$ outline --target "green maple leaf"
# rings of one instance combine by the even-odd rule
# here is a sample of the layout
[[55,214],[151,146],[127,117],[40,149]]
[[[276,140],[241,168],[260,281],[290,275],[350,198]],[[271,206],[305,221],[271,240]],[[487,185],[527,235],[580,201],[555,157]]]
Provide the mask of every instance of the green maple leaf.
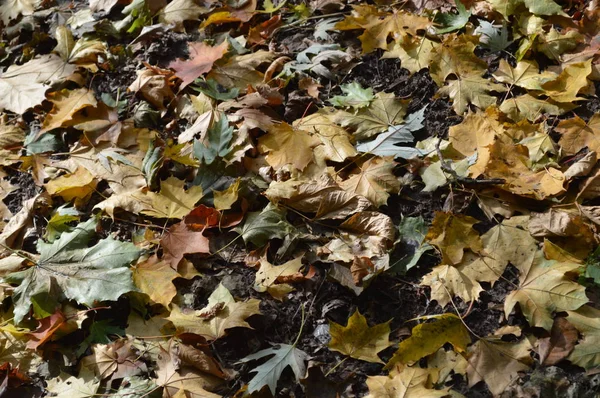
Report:
[[250,393],[261,390],[264,386],[268,386],[274,397],[276,391],[277,383],[284,369],[289,366],[293,371],[297,381],[304,376],[306,368],[305,361],[308,360],[308,355],[303,351],[296,348],[295,345],[281,344],[276,348],[265,349],[243,358],[240,362],[247,362],[273,355],[269,360],[251,371],[257,373],[248,384],[248,392]]
[[194,156],[208,165],[212,164],[217,157],[224,157],[230,153],[232,148],[230,146],[233,135],[233,128],[229,126],[229,122],[226,116],[222,114],[218,121],[212,124],[208,130],[205,142],[197,140],[194,141]]
[[251,242],[258,246],[266,244],[271,238],[278,238],[282,239],[293,232],[294,228],[285,219],[285,213],[270,203],[260,212],[253,212],[249,213],[243,226],[235,229],[242,237],[245,243]]
[[351,107],[356,109],[368,106],[375,97],[372,88],[362,88],[360,84],[356,82],[351,83],[340,86],[341,90],[346,95],[340,96],[341,95],[335,96],[329,100],[334,106],[341,107]]
[[117,300],[121,295],[136,289],[133,283],[128,265],[139,257],[141,251],[131,243],[118,241],[109,237],[100,241],[92,247],[87,246],[95,233],[96,219],[91,219],[80,224],[71,231],[63,233],[52,243],[38,242],[40,257],[35,265],[26,270],[10,274],[3,278],[3,282],[18,285],[13,294],[15,324],[20,323],[28,312],[32,301],[57,302],[67,299],[90,306],[97,301]]
[[466,9],[464,5],[458,0],[457,0],[456,5],[457,13],[442,13],[436,14],[434,21],[443,27],[435,30],[439,34],[447,33],[456,30],[462,29],[466,24],[468,22],[471,15],[471,11]]

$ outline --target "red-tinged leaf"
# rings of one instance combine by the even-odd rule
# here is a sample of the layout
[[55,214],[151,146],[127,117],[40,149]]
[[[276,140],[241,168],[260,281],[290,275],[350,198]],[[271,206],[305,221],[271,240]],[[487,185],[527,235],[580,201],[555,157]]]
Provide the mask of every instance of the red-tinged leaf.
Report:
[[[21,373],[18,369],[14,369],[10,363],[6,362],[0,366],[0,378],[2,386],[0,390],[6,392],[2,387],[4,387],[9,390],[17,388],[23,384],[27,383],[30,381],[29,377],[25,374]],[[8,392],[7,395],[11,395]]]
[[67,319],[59,310],[57,312],[48,317],[42,319],[38,327],[34,332],[28,333],[30,339],[27,343],[27,348],[32,349],[36,349],[43,344],[51,339],[55,332],[57,332],[63,326]]
[[190,57],[190,59],[186,60],[179,59],[170,63],[168,66],[176,71],[176,76],[182,79],[181,89],[185,87],[203,74],[208,73],[212,68],[214,62],[224,56],[227,51],[229,43],[225,41],[218,46],[212,47],[201,42],[189,43],[188,46]]
[[196,232],[188,228],[185,222],[181,222],[169,228],[169,230],[160,241],[162,247],[164,252],[163,256],[163,260],[169,262],[172,268],[176,270],[179,263],[185,254],[202,253],[210,253],[209,244],[209,240],[203,234],[203,232]]
[[250,29],[248,36],[248,44],[264,44],[277,28],[281,26],[281,15],[275,15],[268,20]]
[[241,205],[241,211],[229,212],[221,212],[213,208],[204,205],[200,205],[191,211],[188,215],[184,217],[184,221],[188,228],[193,231],[201,231],[207,228],[226,228],[234,226],[241,222],[246,212],[248,206],[247,201],[242,200]]

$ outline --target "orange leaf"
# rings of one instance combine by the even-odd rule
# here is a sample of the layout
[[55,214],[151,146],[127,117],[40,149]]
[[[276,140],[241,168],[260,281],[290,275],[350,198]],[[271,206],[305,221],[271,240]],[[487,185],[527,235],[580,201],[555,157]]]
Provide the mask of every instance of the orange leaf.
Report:
[[181,88],[185,87],[203,74],[209,72],[212,68],[214,62],[224,56],[227,51],[229,45],[227,41],[225,41],[218,46],[212,47],[201,42],[189,43],[188,46],[190,56],[190,60],[185,60],[179,59],[170,63],[169,67],[175,70],[177,77],[183,80]]

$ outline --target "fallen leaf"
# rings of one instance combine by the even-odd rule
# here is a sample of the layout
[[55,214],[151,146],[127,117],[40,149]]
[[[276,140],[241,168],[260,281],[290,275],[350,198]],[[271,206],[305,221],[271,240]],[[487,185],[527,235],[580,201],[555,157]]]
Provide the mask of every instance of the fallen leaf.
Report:
[[574,271],[579,268],[579,264],[573,263],[562,263],[546,260],[540,250],[531,262],[518,265],[521,274],[519,280],[519,287],[510,293],[505,300],[504,309],[507,317],[518,302],[523,314],[531,325],[550,330],[553,322],[552,314],[555,312],[576,310],[588,302],[584,287],[570,280],[565,274]]
[[366,398],[377,398],[384,397],[395,398],[424,397],[439,398],[447,396],[449,392],[448,388],[437,390],[433,389],[432,373],[430,369],[423,369],[416,367],[405,367],[387,376],[368,376],[366,382],[369,392]]
[[190,56],[190,60],[177,60],[170,63],[169,67],[175,70],[176,76],[182,80],[181,89],[192,83],[197,78],[211,70],[215,61],[223,57],[228,50],[229,44],[227,41],[223,41],[221,44],[213,47],[207,45],[202,42],[188,43],[188,49]]
[[[40,104],[46,98],[45,93],[51,83],[60,81],[74,72],[75,66],[63,62],[60,57],[54,54],[49,54],[33,59],[22,65],[11,65],[3,73],[0,79],[0,109],[6,109],[19,114],[23,113],[28,109]],[[18,2],[23,0],[10,0]]]
[[397,193],[400,188],[400,183],[398,179],[392,172],[396,164],[391,158],[386,158],[374,157],[364,162],[360,167],[358,173],[352,174],[345,180],[339,182],[340,187],[353,194],[363,196],[369,199],[374,205],[378,207],[386,204],[389,197],[389,193]]
[[189,229],[185,222],[180,222],[169,229],[160,240],[160,244],[163,249],[163,260],[169,263],[172,269],[176,270],[178,266],[185,254],[203,253],[208,254],[210,251],[209,239],[204,236],[202,231],[198,232]]
[[97,103],[93,92],[87,89],[83,88],[74,90],[64,90],[48,94],[49,101],[53,103],[53,107],[44,120],[40,134],[68,125],[69,122],[72,121],[75,113],[87,107],[95,107]]
[[533,348],[531,342],[526,338],[516,342],[505,342],[497,337],[491,336],[479,340],[469,347],[468,353],[469,363],[467,370],[467,375],[470,388],[482,380],[486,383],[492,394],[498,395],[502,393],[513,381],[519,377],[518,373],[529,370],[532,360],[530,356],[530,352]]
[[427,317],[435,321],[430,323],[423,323],[416,326],[412,329],[411,336],[400,343],[397,350],[387,364],[385,368],[390,369],[398,363],[405,364],[411,364],[426,356],[434,353],[446,343],[451,343],[455,351],[460,353],[465,352],[471,341],[468,331],[459,317],[450,313]]
[[595,114],[586,122],[577,115],[573,118],[560,121],[556,127],[555,130],[561,133],[559,144],[566,155],[574,155],[586,146],[591,151],[600,151],[600,139],[597,138],[600,134],[600,115]]
[[300,256],[281,265],[275,266],[270,263],[264,258],[260,258],[260,267],[256,274],[255,278],[254,289],[259,292],[267,292],[272,296],[280,301],[284,299],[287,294],[293,291],[293,287],[287,283],[283,282],[295,278],[300,280],[304,278],[300,271],[303,266],[302,261],[303,256]]
[[472,217],[442,212],[437,212],[430,228],[425,238],[430,244],[437,247],[442,253],[442,263],[457,264],[462,260],[466,247],[476,253],[482,249],[482,244],[479,235],[472,227],[478,222]]
[[32,15],[36,8],[40,5],[41,1],[39,0],[8,0],[0,6],[0,19],[4,24],[4,26],[8,26],[11,21],[17,19],[21,15]]
[[250,393],[261,390],[264,386],[268,386],[272,394],[276,395],[277,382],[280,377],[282,372],[289,366],[292,370],[297,382],[305,373],[306,368],[305,363],[309,357],[304,351],[297,349],[294,345],[280,344],[276,347],[262,350],[245,357],[239,362],[247,362],[272,356],[268,361],[250,371],[256,373],[250,381],[248,385],[248,392]]
[[567,321],[572,325],[576,327],[583,336],[583,338],[574,348],[572,352],[567,359],[574,364],[582,367],[588,370],[597,368],[600,363],[600,354],[597,349],[600,339],[600,329],[597,324],[600,314],[600,310],[594,308],[588,305],[586,305],[574,311],[567,311],[568,315]]
[[[80,224],[71,232],[66,232],[51,244],[39,242],[40,258],[35,265],[24,271],[13,273],[3,278],[6,282],[17,285],[13,294],[15,324],[20,323],[28,313],[33,299],[62,301],[68,299],[90,306],[96,301],[116,300],[123,294],[135,290],[128,265],[139,257],[140,251],[131,243],[118,241],[109,237],[100,241],[92,247],[86,247],[94,234],[97,222],[93,218]],[[53,295],[49,296],[52,288]]]
[[199,335],[209,341],[215,340],[222,337],[226,334],[226,330],[236,327],[243,327],[250,328],[250,326],[245,320],[251,316],[261,314],[259,310],[260,300],[254,299],[250,299],[244,302],[237,302],[226,288],[220,283],[208,299],[208,305],[201,310],[182,312],[180,308],[174,305],[170,315],[167,319],[171,321],[176,328],[178,333],[191,333]]
[[544,94],[554,101],[569,103],[585,99],[577,96],[580,91],[581,90],[588,85],[587,76],[589,76],[592,70],[591,67],[591,59],[590,61],[571,64],[565,67],[558,77],[556,79],[548,81],[542,84],[542,89],[544,90]]
[[97,182],[92,174],[85,169],[80,167],[74,173],[59,177],[50,181],[46,185],[46,189],[50,195],[63,197],[62,198],[67,201],[74,201],[75,206],[79,207],[87,202],[90,197],[96,190]]
[[328,345],[330,350],[339,352],[350,357],[357,359],[375,363],[384,363],[378,356],[377,353],[385,349],[391,345],[389,341],[390,327],[390,321],[376,325],[372,327],[368,326],[366,319],[357,309],[354,314],[349,318],[346,327],[331,321],[329,324],[331,339]]
[[540,363],[544,366],[548,366],[555,365],[567,357],[572,351],[578,339],[578,333],[576,328],[570,324],[566,317],[556,317],[554,321],[551,331],[550,337],[546,337],[538,340],[538,352],[540,356]]
[[156,255],[138,264],[133,269],[133,282],[140,291],[148,295],[152,301],[163,305],[164,307],[169,308],[171,302],[177,293],[173,280],[180,276],[177,271],[172,268],[172,264],[166,261],[160,261]]
[[261,152],[266,153],[266,161],[274,168],[279,168],[291,163],[297,170],[304,170],[307,165],[313,160],[313,148],[320,144],[319,140],[311,135],[307,131],[295,128],[286,123],[274,124],[267,134],[259,138],[259,148]]
[[159,218],[178,219],[182,218],[193,210],[196,203],[202,198],[203,194],[201,186],[193,186],[186,190],[184,188],[185,182],[174,177],[170,177],[165,180],[161,181],[161,188],[159,193],[152,192],[148,192],[144,195],[132,195],[131,200],[136,200],[144,203],[145,207],[142,213]]

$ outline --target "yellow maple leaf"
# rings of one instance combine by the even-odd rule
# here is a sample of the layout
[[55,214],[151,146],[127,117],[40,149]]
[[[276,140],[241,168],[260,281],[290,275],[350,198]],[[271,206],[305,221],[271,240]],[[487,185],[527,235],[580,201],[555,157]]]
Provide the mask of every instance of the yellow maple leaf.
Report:
[[136,265],[133,269],[132,275],[134,283],[142,293],[147,294],[153,302],[161,304],[165,307],[169,308],[171,302],[177,293],[176,287],[173,283],[174,279],[180,276],[178,272],[171,267],[170,263],[163,261],[159,261],[156,255],[143,262]]
[[374,157],[364,162],[360,168],[358,173],[352,175],[347,179],[338,183],[344,190],[351,193],[364,196],[377,206],[385,205],[389,197],[389,193],[397,193],[400,188],[400,183],[397,177],[393,175],[392,171],[396,164],[391,157],[387,158]]
[[518,267],[520,272],[519,287],[508,295],[505,300],[504,308],[507,318],[517,303],[518,303],[524,315],[532,326],[540,327],[550,330],[553,320],[553,313],[562,311],[575,310],[587,303],[588,299],[585,293],[585,287],[573,281],[565,275],[578,269],[581,264],[573,263],[561,263],[544,258],[543,252],[538,251],[532,261]]
[[302,260],[302,256],[300,256],[281,265],[275,266],[270,263],[264,258],[260,258],[260,267],[255,277],[254,289],[259,292],[268,292],[272,296],[278,300],[283,300],[285,296],[293,290],[292,286],[286,283],[280,281],[286,277],[301,275],[299,271],[303,267]]
[[198,201],[202,198],[203,194],[201,186],[193,186],[186,190],[184,188],[185,182],[174,177],[171,177],[161,182],[161,189],[159,193],[151,192],[147,192],[143,195],[139,193],[135,194],[131,194],[131,200],[137,200],[144,203],[145,208],[141,213],[160,218],[169,218],[181,219],[190,212]]
[[348,16],[342,21],[336,24],[335,28],[341,30],[365,29],[363,33],[359,38],[362,44],[363,55],[369,53],[378,48],[387,50],[388,46],[387,40],[390,35],[395,39],[399,39],[409,34],[416,37],[418,30],[425,30],[433,24],[425,17],[418,16],[408,12],[394,9],[391,13],[383,11],[372,5],[354,5],[352,15]]
[[570,119],[560,121],[555,130],[561,133],[559,144],[566,155],[574,155],[586,146],[591,151],[600,152],[600,114],[595,114],[586,122],[578,116]]
[[286,123],[274,124],[267,134],[259,138],[259,148],[261,152],[266,153],[266,161],[274,168],[279,168],[291,163],[297,170],[303,170],[313,159],[313,148],[320,144],[320,140],[310,135],[307,131],[295,128]]
[[250,299],[244,302],[237,302],[226,288],[220,283],[208,300],[208,305],[201,310],[184,312],[178,307],[174,305],[170,315],[167,319],[171,321],[179,333],[191,333],[199,335],[210,341],[215,340],[225,335],[227,329],[238,327],[243,327],[250,328],[250,325],[244,320],[253,315],[260,314],[259,308],[260,300],[254,299]]
[[419,324],[412,329],[411,336],[400,343],[397,350],[386,366],[389,370],[398,363],[405,364],[411,364],[426,356],[434,353],[446,343],[450,343],[456,352],[465,352],[471,341],[468,331],[459,317],[450,313],[429,316],[425,318],[435,320],[432,322]]
[[79,167],[74,173],[62,176],[49,181],[46,185],[46,190],[52,195],[57,195],[68,201],[74,200],[76,206],[83,205],[95,190],[97,183],[97,181],[92,174],[83,167]]
[[430,228],[425,238],[429,243],[435,246],[441,251],[443,264],[457,264],[462,260],[465,248],[471,249],[474,253],[482,250],[482,243],[478,233],[471,227],[479,221],[472,217],[444,212],[437,212]]
[[449,395],[449,388],[443,388],[439,390],[433,389],[433,384],[436,382],[435,371],[431,369],[423,369],[416,366],[414,367],[403,367],[401,370],[393,372],[388,376],[371,376],[367,377],[366,383],[370,393],[364,398],[380,398],[384,397],[393,398],[418,398],[422,397],[435,398],[445,397]]
[[526,337],[519,342],[513,343],[505,342],[494,336],[490,336],[479,340],[468,349],[469,363],[467,371],[469,386],[473,386],[483,379],[494,396],[499,396],[518,376],[518,372],[529,370],[532,361],[530,353],[533,348],[532,344]]
[[322,145],[315,147],[315,158],[322,160],[331,160],[337,162],[342,162],[349,157],[355,156],[357,152],[351,141],[351,137],[344,128],[337,125],[324,113],[316,113],[294,121],[293,126],[299,129],[305,130],[310,132],[321,141]]
[[588,85],[587,77],[592,73],[592,58],[587,61],[567,65],[556,79],[545,82],[542,86],[545,95],[554,101],[570,103],[576,101],[584,99],[583,97],[579,97],[577,96],[580,91]]
[[51,130],[57,128],[65,126],[71,121],[76,113],[84,108],[97,105],[94,93],[86,88],[81,88],[74,90],[64,90],[49,94],[49,100],[53,103],[53,107],[44,120],[40,134]]
[[375,363],[384,363],[377,355],[377,353],[389,347],[390,321],[369,327],[365,318],[357,309],[354,314],[349,318],[346,327],[331,321],[329,322],[330,328],[331,340],[328,346],[330,350],[339,352],[350,357],[357,359]]

